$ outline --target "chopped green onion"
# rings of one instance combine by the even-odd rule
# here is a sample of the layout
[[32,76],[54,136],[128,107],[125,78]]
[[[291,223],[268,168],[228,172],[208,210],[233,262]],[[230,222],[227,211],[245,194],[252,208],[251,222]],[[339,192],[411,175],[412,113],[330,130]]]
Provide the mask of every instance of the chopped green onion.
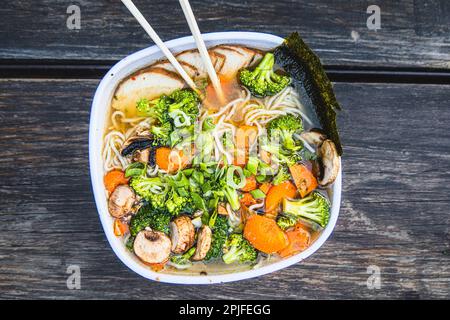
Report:
[[[240,189],[244,187],[246,183],[246,178],[241,167],[235,166],[230,166],[227,171],[226,178],[226,182],[228,186],[233,188],[236,189]],[[235,172],[237,172],[239,176],[239,183],[236,183],[234,179],[235,177]]]
[[257,173],[259,162],[258,158],[254,157],[249,157],[246,167],[246,168],[251,174],[256,175]]
[[255,189],[255,190],[250,191],[250,194],[254,197],[252,198],[259,199],[263,199],[267,196],[266,195],[263,191],[259,189]]

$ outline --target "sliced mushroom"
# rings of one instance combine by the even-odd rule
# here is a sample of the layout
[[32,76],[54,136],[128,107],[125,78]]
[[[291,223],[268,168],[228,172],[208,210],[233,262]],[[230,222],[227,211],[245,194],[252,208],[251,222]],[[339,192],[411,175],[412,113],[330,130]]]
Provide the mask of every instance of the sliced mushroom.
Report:
[[150,148],[146,148],[148,149],[139,150],[135,151],[134,156],[134,161],[144,163],[148,163],[150,159]]
[[204,225],[200,228],[198,233],[196,250],[194,255],[192,258],[193,260],[198,261],[203,260],[206,256],[209,250],[210,250],[212,238],[212,232],[209,226]]
[[121,218],[131,212],[136,199],[135,193],[133,191],[129,186],[125,185],[120,185],[115,188],[109,199],[108,206],[109,212],[113,217],[117,218]]
[[312,130],[301,133],[300,137],[312,146],[320,147],[319,146],[326,140],[326,135],[319,129],[312,129]]
[[150,136],[145,136],[137,135],[128,139],[124,144],[121,151],[122,156],[126,156],[132,154],[136,151],[139,151],[147,149],[152,146],[153,141],[152,140]]
[[134,241],[133,248],[135,253],[143,262],[153,264],[159,263],[163,263],[167,261],[170,255],[171,241],[168,236],[162,232],[156,231],[144,230],[139,232]]
[[320,146],[318,150],[318,154],[320,161],[320,174],[318,182],[321,186],[328,186],[334,182],[339,172],[340,162],[338,154],[335,145],[331,140],[327,139]]
[[193,246],[195,239],[195,229],[193,224],[190,218],[186,216],[180,216],[170,223],[171,230],[172,250],[175,254],[180,254],[185,252]]

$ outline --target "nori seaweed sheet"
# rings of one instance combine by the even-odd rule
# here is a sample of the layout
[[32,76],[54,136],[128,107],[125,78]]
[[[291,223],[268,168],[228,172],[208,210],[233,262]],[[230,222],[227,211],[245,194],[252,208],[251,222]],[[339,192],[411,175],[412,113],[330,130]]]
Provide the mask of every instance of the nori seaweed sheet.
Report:
[[342,155],[342,148],[336,124],[336,114],[335,110],[342,110],[336,99],[331,83],[325,72],[320,60],[304,42],[296,31],[295,32],[286,38],[282,45],[275,48],[274,52],[276,63],[282,67],[293,78],[295,85],[300,85],[304,87],[314,107],[320,122],[324,131],[327,135],[335,144],[339,155]]

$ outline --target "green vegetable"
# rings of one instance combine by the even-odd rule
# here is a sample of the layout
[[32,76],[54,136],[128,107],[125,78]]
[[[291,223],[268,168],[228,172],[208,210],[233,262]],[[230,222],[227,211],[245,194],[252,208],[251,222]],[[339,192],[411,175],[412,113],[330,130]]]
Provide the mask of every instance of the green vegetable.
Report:
[[211,117],[209,117],[204,120],[202,130],[205,131],[209,131],[214,129],[215,128],[215,124],[213,122],[213,118]]
[[313,192],[308,196],[304,198],[299,200],[295,200],[283,199],[283,214],[289,217],[296,219],[304,218],[312,221],[318,224],[322,227],[326,226],[329,220],[330,214],[330,203],[323,195],[318,192]]
[[[227,169],[226,178],[226,182],[228,186],[234,189],[239,189],[244,187],[246,183],[246,179],[242,168],[238,166],[231,166]],[[238,182],[235,181],[235,173],[239,174]]]
[[223,261],[227,264],[238,262],[242,263],[249,262],[253,262],[256,260],[258,253],[243,236],[242,234],[231,234],[228,238],[225,244],[224,249],[224,253],[222,257]]
[[256,175],[257,174],[259,162],[260,162],[258,158],[254,157],[249,157],[246,167],[246,168],[252,175]]
[[153,207],[157,208],[160,207],[164,207],[166,196],[168,189],[168,185],[159,177],[154,177],[138,176],[131,179],[130,185],[137,194],[143,198],[151,203]]
[[166,123],[162,123],[158,126],[159,125],[153,125],[150,130],[153,135],[154,146],[168,146],[171,144],[171,140],[172,126],[170,122],[164,122]]
[[342,148],[336,123],[336,110],[342,110],[333,91],[332,85],[319,59],[308,46],[304,42],[296,31],[284,40],[282,45],[278,46],[274,52],[276,62],[286,71],[292,76],[298,86],[302,86],[311,100],[322,127],[326,134],[335,144],[339,155],[342,155]]
[[291,80],[289,76],[275,73],[273,69],[275,61],[273,53],[266,53],[262,60],[254,70],[244,69],[239,73],[240,82],[246,87],[247,87],[254,96],[261,97],[272,96],[278,93],[290,84]]
[[273,179],[272,183],[275,185],[277,185],[291,178],[289,171],[286,166],[282,165],[278,167],[280,168],[279,169],[278,172]]
[[148,227],[154,230],[160,231],[169,234],[170,229],[169,224],[171,219],[171,215],[166,211],[164,209],[156,208],[150,205],[143,205],[138,211],[131,219],[130,224],[130,232],[131,236],[135,237],[138,233]]
[[284,149],[291,151],[296,151],[302,148],[302,144],[295,141],[293,135],[297,133],[301,133],[303,131],[302,118],[298,117],[288,114],[276,118],[269,122],[267,129],[269,138],[273,140],[279,141]]
[[189,89],[180,89],[173,92],[169,95],[171,102],[168,107],[169,115],[176,113],[180,111],[190,118],[190,123],[194,123],[196,120],[199,113],[199,105],[200,101],[198,95],[193,91]]
[[221,257],[223,254],[223,247],[227,239],[228,229],[228,225],[227,218],[223,216],[219,215],[216,220],[213,228],[212,229],[212,240],[210,249],[207,254],[205,258],[206,261],[212,259]]
[[125,173],[125,177],[131,177],[140,176],[144,174],[145,174],[147,168],[146,164],[139,162],[136,162],[132,163],[126,168]]
[[236,190],[236,189],[233,188],[228,186],[229,185],[225,185],[223,188],[223,192],[226,198],[232,209],[232,210],[237,211],[240,207],[239,196]]
[[191,197],[182,196],[174,189],[176,188],[172,188],[171,192],[170,192],[167,201],[166,199],[165,207],[167,208],[168,212],[172,214],[174,216],[181,214],[179,213],[183,213],[192,214],[195,209],[193,201]]
[[301,150],[297,151],[292,151],[286,150],[279,145],[277,144],[268,144],[260,146],[262,149],[270,153],[272,158],[273,159],[274,159],[276,163],[283,165],[291,166],[300,161],[303,159],[301,153],[302,155]]
[[134,243],[135,237],[130,235],[127,240],[125,245],[128,250],[132,252],[134,251]]
[[288,228],[292,227],[297,223],[297,219],[292,217],[286,216],[281,215],[277,220],[277,223],[280,228],[284,230],[288,229]]
[[175,255],[170,258],[171,265],[178,269],[184,269],[189,268],[192,264],[190,260],[190,258],[194,255],[195,251],[195,247],[192,247],[192,248],[182,255]]
[[250,191],[250,194],[254,197],[252,198],[259,199],[263,199],[267,196],[266,195],[263,191],[259,189],[255,189],[255,190]]

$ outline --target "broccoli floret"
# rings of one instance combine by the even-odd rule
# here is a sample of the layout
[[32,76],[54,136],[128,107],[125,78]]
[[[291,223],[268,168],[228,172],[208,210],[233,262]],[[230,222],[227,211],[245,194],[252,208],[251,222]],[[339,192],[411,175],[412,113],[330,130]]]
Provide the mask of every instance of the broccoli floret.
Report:
[[225,244],[224,249],[224,253],[222,257],[223,261],[227,264],[230,264],[236,262],[244,263],[247,262],[253,262],[256,260],[258,253],[243,236],[242,234],[231,234],[228,238]]
[[272,158],[275,158],[276,162],[281,165],[284,165],[291,166],[300,161],[303,159],[301,154],[301,150],[297,151],[292,151],[286,150],[278,145],[274,144],[268,144],[260,146],[262,149],[270,153]]
[[138,115],[143,116],[151,117],[157,120],[161,123],[165,123],[169,120],[168,111],[168,107],[171,103],[171,99],[166,95],[163,95],[157,99],[151,100],[151,101],[145,98],[139,100],[136,106],[138,113]]
[[278,93],[290,84],[291,80],[289,76],[275,73],[273,69],[275,61],[273,53],[266,53],[266,54],[258,65],[254,70],[244,69],[240,72],[239,77],[242,84],[249,89],[252,94],[259,97],[272,96]]
[[151,203],[153,207],[157,208],[165,205],[167,191],[168,187],[167,184],[162,181],[160,177],[153,177],[139,176],[131,179],[130,185],[136,193],[144,199]]
[[210,249],[206,255],[205,260],[208,260],[221,257],[223,254],[223,247],[226,241],[228,232],[228,224],[226,216],[219,215],[216,219],[214,226],[212,228],[212,240]]
[[194,254],[196,249],[194,246],[185,253],[181,255],[175,255],[170,258],[170,261],[173,266],[178,269],[184,269],[189,268],[192,264],[190,260],[190,259]]
[[292,217],[285,216],[282,215],[277,219],[277,223],[280,228],[284,230],[285,230],[292,227],[297,223],[297,219]]
[[329,220],[330,214],[330,203],[323,195],[318,192],[313,192],[308,196],[300,200],[293,200],[283,199],[283,211],[284,215],[289,216],[296,219],[305,218],[315,222],[322,227],[326,226]]
[[165,206],[170,213],[174,216],[178,215],[181,213],[192,213],[194,210],[194,205],[191,197],[187,197],[179,195],[177,191],[173,188],[172,189],[167,200],[165,204]]
[[294,139],[293,134],[303,132],[302,118],[298,117],[289,114],[278,117],[271,121],[268,125],[268,136],[273,140],[277,140],[281,143],[282,147],[288,150],[292,151],[296,151],[302,148],[302,145],[297,143]]
[[194,91],[187,89],[179,89],[170,94],[169,98],[171,99],[171,103],[169,104],[168,109],[169,114],[176,114],[180,111],[186,115],[190,117],[190,123],[185,125],[191,125],[196,119],[199,113],[199,103],[200,101],[198,95]]
[[170,229],[169,226],[171,216],[168,212],[163,209],[155,208],[149,205],[143,205],[139,210],[131,219],[130,224],[130,232],[131,236],[135,237],[138,233],[147,227],[150,227],[151,229],[163,232],[169,234]]
[[280,166],[279,169],[272,182],[275,185],[277,185],[291,178],[291,176],[286,166],[282,165],[284,166]]
[[172,126],[170,122],[165,122],[158,126],[156,125],[152,126],[151,131],[153,135],[153,145],[156,146],[167,146],[171,145],[171,140]]

